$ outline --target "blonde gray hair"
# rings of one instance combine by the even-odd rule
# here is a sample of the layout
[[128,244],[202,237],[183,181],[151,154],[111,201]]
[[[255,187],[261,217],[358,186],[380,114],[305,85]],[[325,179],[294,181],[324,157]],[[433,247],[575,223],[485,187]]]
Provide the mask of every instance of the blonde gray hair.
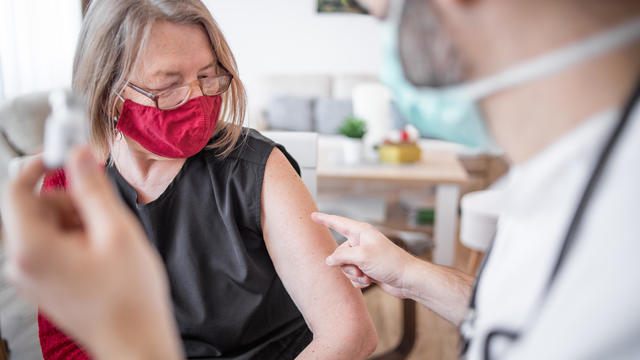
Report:
[[178,24],[200,25],[208,36],[214,53],[222,66],[234,76],[228,91],[222,94],[223,102],[220,117],[213,136],[214,140],[208,147],[216,150],[220,157],[228,155],[234,148],[240,136],[246,108],[246,95],[243,85],[239,79],[237,67],[234,57],[224,37],[206,6],[199,0],[93,0],[87,10],[82,26],[74,61],[72,86],[75,90],[87,97],[92,144],[98,154],[106,159],[110,151],[116,133],[115,126],[117,95],[125,85],[138,60],[144,52],[152,25],[157,21],[166,21]]

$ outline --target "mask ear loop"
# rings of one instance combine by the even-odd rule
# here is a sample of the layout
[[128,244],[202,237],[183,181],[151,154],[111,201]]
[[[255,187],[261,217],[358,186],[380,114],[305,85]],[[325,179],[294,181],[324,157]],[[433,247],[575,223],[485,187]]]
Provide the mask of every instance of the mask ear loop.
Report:
[[[125,100],[121,95],[125,88],[125,86],[123,86],[118,92],[114,92],[114,94],[123,104],[124,106]],[[116,125],[119,117],[120,116],[116,115],[112,116],[114,117],[110,120],[113,120]],[[115,110],[116,103],[114,103],[113,110],[114,115],[117,112]]]
[[[114,141],[118,139],[120,137],[122,137],[122,133],[117,129],[117,125],[119,117],[119,116],[114,114],[116,113],[116,103],[114,103],[113,108],[113,112],[114,116],[110,119],[108,119],[112,121],[113,128],[112,128],[114,135]],[[114,94],[123,104],[124,106],[125,100],[121,95],[125,88],[125,86],[123,86],[118,92],[114,92]]]
[[[110,123],[112,126],[113,137],[111,140],[111,144],[110,153],[108,159],[108,165],[114,165],[114,160],[117,156],[117,154],[113,154],[114,150],[116,153],[118,150],[118,146],[114,146],[115,142],[123,139],[123,135],[121,131],[117,129],[117,125],[119,116],[115,115],[117,102],[114,102],[112,109],[113,118],[107,115],[107,121],[111,121]],[[126,84],[117,92],[113,90],[113,94],[124,104],[125,100],[120,94],[124,91]]]
[[569,67],[618,48],[636,42],[640,37],[640,15],[602,32],[559,49],[513,66],[497,74],[466,85],[455,86],[451,88],[454,92],[458,92],[474,100],[479,100],[487,96],[518,85],[559,72]]

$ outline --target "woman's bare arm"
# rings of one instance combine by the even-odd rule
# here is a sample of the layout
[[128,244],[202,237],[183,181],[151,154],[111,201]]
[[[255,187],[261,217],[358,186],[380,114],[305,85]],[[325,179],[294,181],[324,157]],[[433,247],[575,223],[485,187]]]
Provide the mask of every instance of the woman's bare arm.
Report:
[[351,286],[349,282],[342,274],[339,268],[326,266],[325,258],[335,250],[337,245],[327,229],[311,221],[311,213],[317,210],[312,198],[302,181],[281,151],[275,148],[267,161],[262,192],[262,223],[264,239],[272,261],[285,287],[301,312],[314,335],[312,343],[300,354],[299,359],[356,359],[365,358],[376,349],[377,336],[360,291]]

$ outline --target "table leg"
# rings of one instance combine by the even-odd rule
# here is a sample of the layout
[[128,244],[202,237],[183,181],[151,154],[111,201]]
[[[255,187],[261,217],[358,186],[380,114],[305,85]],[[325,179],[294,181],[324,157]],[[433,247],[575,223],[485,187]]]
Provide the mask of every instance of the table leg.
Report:
[[434,232],[434,240],[435,244],[434,255],[434,262],[446,266],[453,266],[455,253],[455,248],[456,234],[458,219],[458,201],[460,189],[458,185],[446,184],[439,184],[436,188],[435,219]]

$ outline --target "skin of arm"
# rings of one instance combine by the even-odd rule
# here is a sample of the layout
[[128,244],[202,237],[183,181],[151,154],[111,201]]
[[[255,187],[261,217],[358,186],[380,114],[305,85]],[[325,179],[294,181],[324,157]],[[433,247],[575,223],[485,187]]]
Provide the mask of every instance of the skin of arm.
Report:
[[337,245],[327,229],[312,222],[309,215],[317,209],[313,199],[300,178],[282,152],[276,148],[272,152],[267,162],[264,178],[262,194],[262,220],[263,234],[267,248],[276,270],[289,294],[303,315],[313,334],[313,340],[303,352],[299,355],[298,359],[364,359],[374,351],[377,345],[377,337],[375,328],[367,310],[360,290],[352,287],[338,269],[326,266],[324,259],[335,250]]
[[361,288],[369,286],[374,281],[384,290],[395,297],[412,299],[422,304],[454,324],[459,325],[465,315],[474,278],[467,274],[457,270],[423,261],[406,252],[389,240],[372,225],[337,216],[318,213],[314,213],[311,218],[317,223],[331,228],[347,237],[347,241],[337,248],[333,254],[326,259],[326,263],[331,266],[340,266],[344,275],[349,279],[354,287]]
[[469,303],[469,299],[474,279],[473,276],[452,268],[433,264],[413,257],[413,261],[408,264],[405,271],[405,292],[408,297],[430,309],[455,325],[459,326],[465,315]]

